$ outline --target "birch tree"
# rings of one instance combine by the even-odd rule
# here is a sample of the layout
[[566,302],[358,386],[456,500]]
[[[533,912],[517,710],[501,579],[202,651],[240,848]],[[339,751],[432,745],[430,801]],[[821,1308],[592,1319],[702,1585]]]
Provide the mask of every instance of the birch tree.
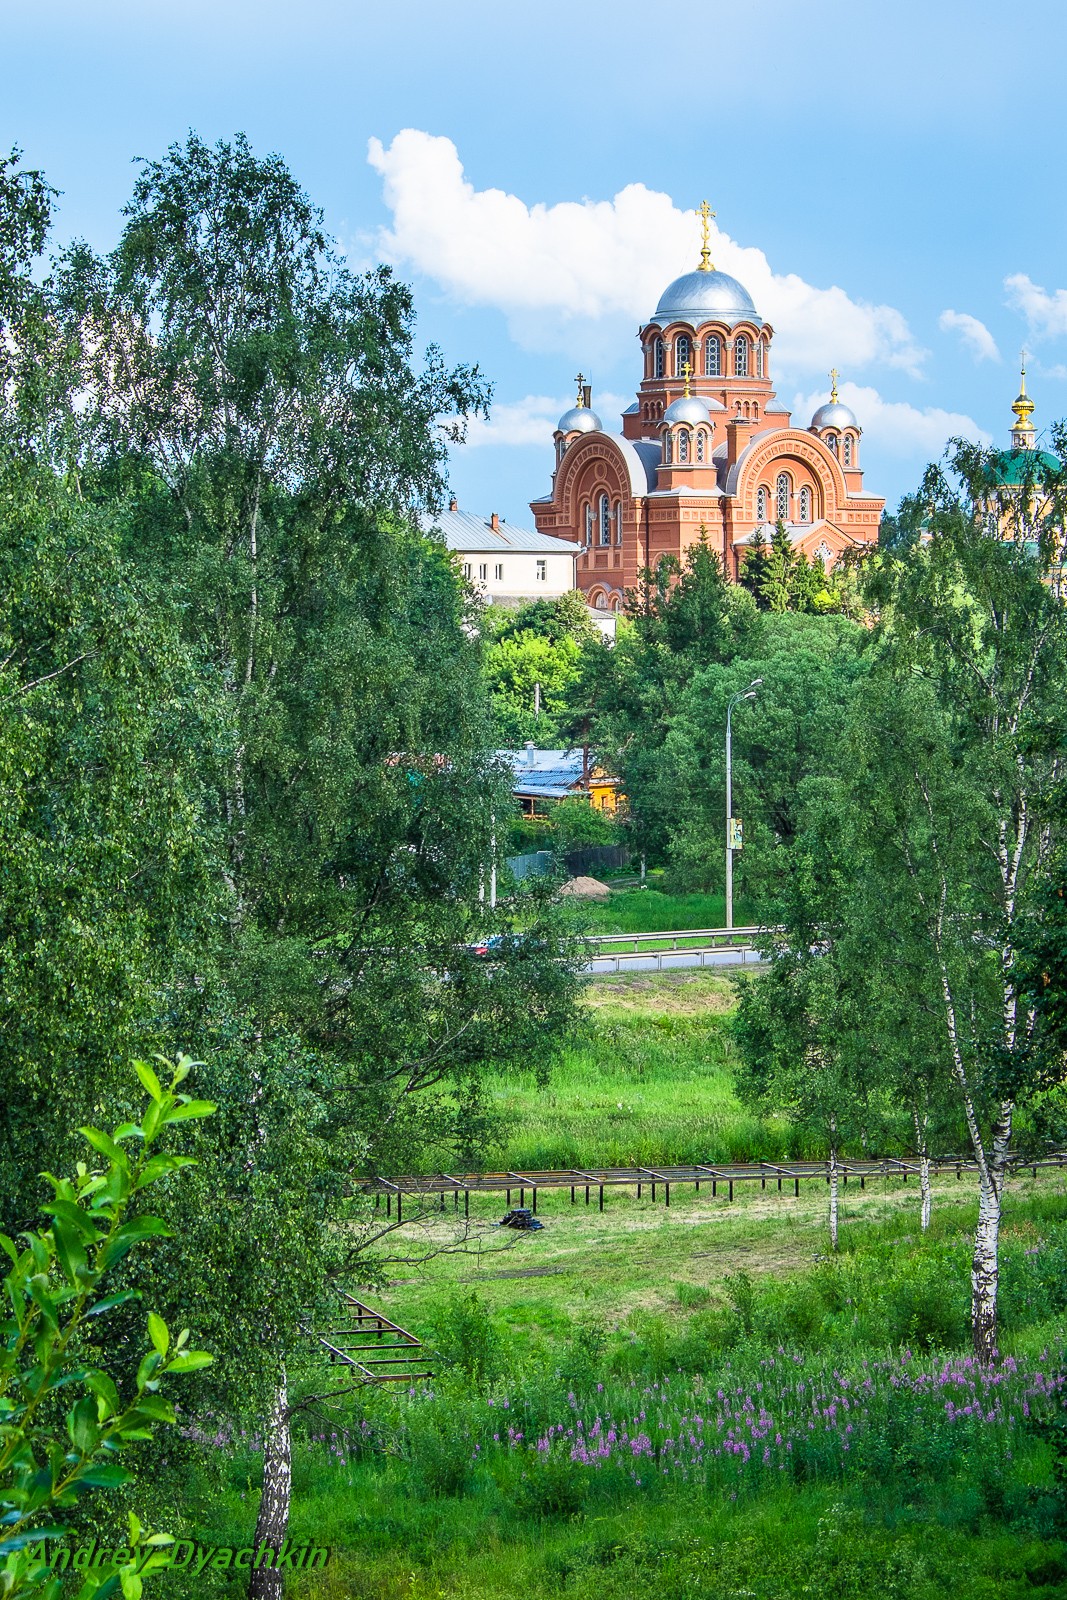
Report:
[[[949,473],[931,469],[911,518],[923,521],[925,538],[900,553],[886,556],[871,592],[881,609],[884,685],[877,716],[871,717],[855,803],[865,822],[855,870],[886,886],[891,919],[905,917],[925,945],[937,999],[937,1023],[979,1175],[979,1210],[972,1261],[972,1326],[975,1352],[984,1363],[996,1360],[1000,1222],[1019,1107],[1037,1088],[1040,1039],[1036,1009],[1018,984],[1017,955],[1055,839],[1054,800],[1060,776],[1067,709],[1067,619],[1055,580],[1063,517],[1061,475],[1037,464],[1043,477],[1010,494],[1001,487],[998,459],[961,445]],[[990,504],[1005,538],[989,532]]]

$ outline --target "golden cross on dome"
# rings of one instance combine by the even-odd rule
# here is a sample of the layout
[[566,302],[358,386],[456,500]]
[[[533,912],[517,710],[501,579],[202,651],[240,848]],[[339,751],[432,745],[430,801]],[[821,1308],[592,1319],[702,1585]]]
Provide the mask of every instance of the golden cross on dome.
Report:
[[684,395],[687,399],[690,395],[690,377],[693,369],[689,361],[687,360],[682,363],[682,374],[684,382]]
[[584,407],[584,386],[586,381],[585,376],[580,370],[575,379],[577,386],[577,394],[576,407],[580,409]]
[[838,403],[838,394],[837,381],[840,375],[836,367],[830,370],[829,375],[831,379],[831,390],[830,399],[831,403]]
[[710,221],[716,217],[717,213],[710,208],[705,198],[696,214],[701,218],[702,226],[702,240],[701,259],[699,265],[699,271],[710,271],[714,270],[710,257],[709,239],[710,235]]

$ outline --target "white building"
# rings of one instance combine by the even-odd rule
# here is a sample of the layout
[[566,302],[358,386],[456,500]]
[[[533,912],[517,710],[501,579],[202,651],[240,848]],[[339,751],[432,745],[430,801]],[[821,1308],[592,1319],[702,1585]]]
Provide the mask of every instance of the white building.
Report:
[[465,576],[487,601],[502,604],[519,603],[542,598],[554,599],[575,588],[577,548],[573,541],[510,525],[494,512],[488,519],[459,510],[454,499],[446,512],[421,518],[424,532],[441,535],[447,548],[459,556]]

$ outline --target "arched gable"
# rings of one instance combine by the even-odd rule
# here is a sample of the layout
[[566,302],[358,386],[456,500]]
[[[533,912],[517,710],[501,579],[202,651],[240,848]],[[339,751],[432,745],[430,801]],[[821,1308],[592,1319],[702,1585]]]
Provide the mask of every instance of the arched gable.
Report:
[[574,526],[580,502],[597,492],[606,492],[611,498],[625,501],[646,494],[650,487],[644,461],[631,442],[615,436],[597,434],[585,436],[567,450],[556,473],[555,498],[570,524]]
[[822,496],[822,516],[829,519],[849,499],[842,468],[834,456],[814,435],[791,429],[758,436],[744,449],[727,476],[726,492],[735,502],[741,518],[756,520],[755,500],[759,478],[779,466],[787,470],[790,459],[806,465],[819,484]]

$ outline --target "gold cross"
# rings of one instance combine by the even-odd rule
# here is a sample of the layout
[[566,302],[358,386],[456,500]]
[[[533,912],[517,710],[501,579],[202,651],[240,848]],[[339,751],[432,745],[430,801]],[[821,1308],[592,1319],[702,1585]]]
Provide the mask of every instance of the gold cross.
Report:
[[585,376],[580,370],[575,379],[577,386],[577,399],[576,404],[577,408],[584,408],[584,392]]
[[701,219],[702,225],[702,246],[699,270],[704,271],[714,270],[710,257],[709,234],[709,227],[711,219],[715,218],[717,213],[711,210],[706,199],[702,203],[697,213]]
[[831,393],[830,397],[831,403],[837,403],[838,397],[837,380],[840,375],[837,368],[832,368],[829,374],[831,381]]
[[682,363],[682,374],[684,382],[684,395],[687,399],[690,394],[690,378],[692,371],[691,363],[687,360]]

